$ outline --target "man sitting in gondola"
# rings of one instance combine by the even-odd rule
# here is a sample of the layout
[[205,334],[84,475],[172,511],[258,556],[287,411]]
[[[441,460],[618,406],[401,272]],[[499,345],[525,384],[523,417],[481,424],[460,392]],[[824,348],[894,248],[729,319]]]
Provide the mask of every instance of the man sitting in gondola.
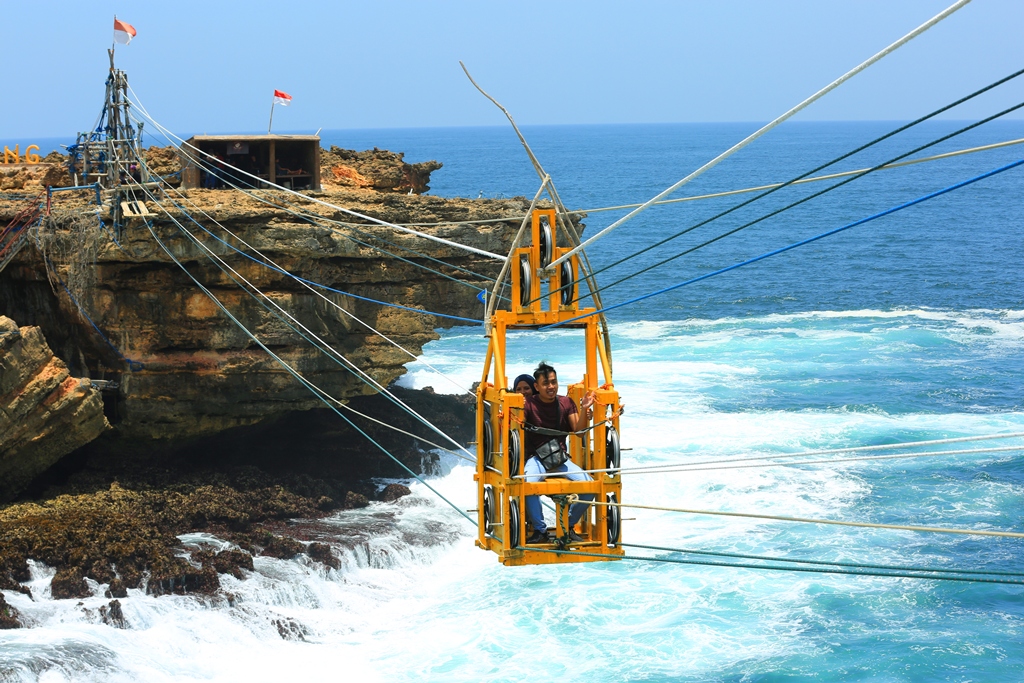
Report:
[[[536,381],[536,394],[525,398],[524,414],[525,422],[535,427],[564,432],[578,431],[579,413],[570,397],[558,395],[558,382],[556,370],[551,366],[542,362],[533,373]],[[532,454],[525,464],[524,469],[525,480],[529,482],[543,481],[554,474],[572,481],[590,481],[592,478],[568,458],[566,434],[556,436],[539,434],[527,428],[525,433],[526,452]],[[549,541],[546,525],[539,496],[526,496],[526,514],[533,531],[526,544],[544,543]],[[568,541],[576,543],[584,540],[573,530],[589,506],[584,502],[579,502],[570,507]],[[595,399],[595,392],[590,392],[581,400],[581,408],[589,414]],[[588,501],[593,500],[594,494],[582,494],[578,498]]]

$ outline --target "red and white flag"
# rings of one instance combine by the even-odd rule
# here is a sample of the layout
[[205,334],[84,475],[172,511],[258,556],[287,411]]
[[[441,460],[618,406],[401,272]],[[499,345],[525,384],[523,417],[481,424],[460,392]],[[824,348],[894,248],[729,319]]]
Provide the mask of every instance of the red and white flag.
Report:
[[284,106],[288,106],[291,104],[292,98],[290,95],[282,91],[274,90],[274,103]]
[[125,22],[119,20],[115,18],[114,21],[114,41],[119,44],[128,45],[133,37],[135,37],[137,32],[133,26]]

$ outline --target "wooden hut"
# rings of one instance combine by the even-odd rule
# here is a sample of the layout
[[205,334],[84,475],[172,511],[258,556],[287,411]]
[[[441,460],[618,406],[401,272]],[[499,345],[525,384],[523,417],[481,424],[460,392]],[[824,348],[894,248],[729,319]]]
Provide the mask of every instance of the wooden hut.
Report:
[[[186,188],[212,188],[236,186],[247,187],[266,187],[267,183],[280,185],[297,190],[320,190],[320,137],[315,135],[200,135],[190,138],[184,148],[182,163],[182,186]],[[229,167],[234,167],[244,172],[240,173]],[[260,178],[259,182],[250,176]]]

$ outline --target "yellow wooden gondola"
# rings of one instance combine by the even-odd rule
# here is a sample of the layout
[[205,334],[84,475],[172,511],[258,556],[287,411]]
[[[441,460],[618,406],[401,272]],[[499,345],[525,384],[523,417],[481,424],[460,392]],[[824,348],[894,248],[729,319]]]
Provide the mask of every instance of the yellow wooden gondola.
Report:
[[[506,335],[509,330],[529,330],[595,313],[596,309],[581,309],[577,301],[580,266],[575,255],[554,269],[548,264],[570,250],[557,247],[554,234],[555,210],[534,210],[531,217],[532,246],[514,249],[511,262],[512,289],[510,310],[496,310],[489,322],[489,341],[481,381],[477,389],[476,433],[477,437],[478,546],[496,552],[504,565],[520,565],[611,560],[623,555],[620,508],[614,505],[621,502],[621,479],[619,475],[619,396],[613,385],[609,352],[596,314],[565,324],[564,328],[584,330],[586,370],[582,381],[569,385],[566,394],[579,407],[581,399],[591,390],[596,394],[592,424],[586,424],[582,412],[578,432],[568,438],[569,458],[582,469],[593,471],[591,481],[574,481],[552,476],[538,482],[526,482],[523,477],[523,467],[530,454],[524,452],[524,396],[509,390],[506,372]],[[553,541],[528,546],[524,499],[531,495],[550,496],[556,504],[556,528]],[[583,542],[568,542],[568,507],[579,494],[594,494],[597,501],[613,505],[592,505],[575,530]]]

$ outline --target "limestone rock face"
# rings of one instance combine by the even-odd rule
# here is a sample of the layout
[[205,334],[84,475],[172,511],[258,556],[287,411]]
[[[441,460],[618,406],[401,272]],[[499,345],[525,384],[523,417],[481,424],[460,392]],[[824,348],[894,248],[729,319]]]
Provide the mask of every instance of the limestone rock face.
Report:
[[[264,190],[256,198],[233,190],[169,190],[161,198],[146,197],[149,220],[128,217],[115,225],[108,211],[115,202],[105,197],[98,223],[95,194],[66,192],[56,196],[50,214],[34,233],[35,238],[0,274],[0,313],[41,329],[55,354],[66,361],[72,375],[111,382],[102,399],[92,392],[91,406],[102,404],[112,428],[90,447],[140,458],[156,451],[177,450],[231,429],[268,423],[324,404],[281,365],[282,360],[340,402],[375,392],[363,379],[388,387],[436,334],[436,329],[467,322],[418,312],[431,311],[470,320],[480,320],[484,309],[477,296],[497,274],[503,262],[369,222],[317,201],[397,224],[418,224],[417,230],[496,254],[505,254],[529,204],[527,199],[469,200],[334,186],[307,198]],[[22,207],[0,196],[0,221]],[[369,156],[401,167],[401,155],[376,151]],[[425,187],[430,171],[421,169],[418,183]],[[399,189],[392,181],[372,183]],[[292,275],[323,286],[308,285]],[[478,218],[495,222],[467,223]]]
[[428,185],[430,174],[443,166],[439,162],[433,161],[411,164],[404,162],[404,154],[376,149],[359,152],[334,146],[321,154],[321,174],[322,184],[372,189],[384,192],[410,192],[414,194],[421,194],[429,189]]
[[[70,185],[72,181],[67,169],[65,156],[57,152],[52,152],[37,163],[23,163],[0,164],[0,191],[23,191],[27,193],[38,193],[45,189],[47,185],[57,187]],[[20,155],[19,160],[24,159],[24,155]]]
[[20,327],[9,318],[0,315],[0,501],[13,496],[25,485],[68,453],[93,440],[107,428],[100,393],[91,386],[89,380],[72,377],[65,363],[53,355],[39,327]]

